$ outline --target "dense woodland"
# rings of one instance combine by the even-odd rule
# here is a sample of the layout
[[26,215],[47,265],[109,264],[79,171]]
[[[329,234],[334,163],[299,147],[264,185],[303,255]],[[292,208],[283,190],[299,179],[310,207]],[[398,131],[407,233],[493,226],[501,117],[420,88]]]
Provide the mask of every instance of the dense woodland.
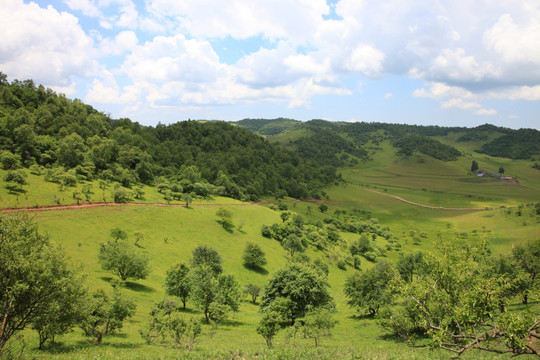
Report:
[[[320,166],[311,161],[302,160],[296,155],[271,144],[252,132],[221,121],[186,121],[168,125],[159,124],[155,127],[143,126],[128,119],[111,120],[108,116],[77,100],[71,100],[42,86],[35,86],[32,80],[8,82],[3,74],[0,84],[0,143],[3,168],[15,169],[20,166],[39,166],[51,169],[61,167],[68,173],[84,179],[90,179],[96,177],[119,182],[128,187],[141,183],[150,184],[169,183],[177,191],[203,196],[214,194],[236,198],[254,200],[266,195],[290,196],[298,198],[319,197],[320,188],[340,180],[333,165]],[[54,180],[64,175],[56,173],[48,177]]]
[[[460,141],[480,141],[491,137],[496,139],[479,146],[479,151],[490,155],[518,159],[533,159],[540,154],[540,132],[531,129],[513,130],[486,125],[472,129],[375,123],[336,123],[320,120],[313,120],[304,123],[289,119],[246,119],[233,124],[217,121],[185,121],[168,125],[144,126],[126,119],[115,120],[78,100],[72,100],[40,85],[36,86],[32,80],[8,82],[6,74],[0,74],[0,143],[2,168],[15,169],[20,166],[48,168],[47,178],[56,181],[63,177],[75,176],[81,179],[101,178],[105,180],[118,181],[128,188],[138,183],[151,184],[165,184],[163,189],[205,197],[212,194],[252,200],[269,195],[302,198],[320,198],[322,187],[341,181],[335,167],[352,166],[370,159],[366,145],[370,143],[371,149],[384,139],[390,139],[399,156],[409,156],[417,152],[445,161],[455,160],[462,154],[453,147],[442,143],[433,137],[461,133]],[[271,144],[252,132],[264,135],[280,135],[291,131],[297,132],[297,136],[285,143]]]
[[[515,159],[534,160],[540,156],[540,131],[532,129],[524,129],[514,130],[486,124],[473,128],[408,125],[404,124],[390,124],[373,122],[345,123],[316,120],[301,122],[289,119],[280,118],[271,120],[259,119],[245,119],[237,122],[238,125],[263,135],[275,135],[290,132],[298,134],[295,139],[281,145],[294,149],[302,157],[312,159],[321,159],[326,163],[333,163],[339,166],[356,165],[358,161],[370,160],[364,145],[370,142],[376,145],[384,139],[390,139],[399,156],[409,156],[416,152],[445,161],[455,160],[462,154],[451,145],[445,144],[435,138],[447,136],[454,133],[459,135],[458,142],[466,142],[477,143],[477,152],[497,157],[503,157]],[[347,161],[349,156],[357,160],[352,162]],[[327,139],[334,139],[330,143]]]

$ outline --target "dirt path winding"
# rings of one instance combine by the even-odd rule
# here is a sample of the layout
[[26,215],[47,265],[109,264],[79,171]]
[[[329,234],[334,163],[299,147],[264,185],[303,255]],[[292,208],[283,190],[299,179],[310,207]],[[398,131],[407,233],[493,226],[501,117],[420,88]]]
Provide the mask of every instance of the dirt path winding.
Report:
[[398,196],[386,193],[371,189],[365,189],[371,192],[391,197],[403,202],[413,205],[425,208],[434,209],[444,210],[461,211],[473,211],[486,210],[490,210],[493,208],[482,207],[484,208],[475,208],[471,207],[467,208],[467,207],[462,208],[440,207],[427,205],[414,202],[405,199]]
[[[90,208],[128,206],[146,206],[169,207],[186,207],[185,204],[144,203],[125,203],[103,202],[97,202],[95,203],[88,203],[64,205],[53,205],[33,207],[7,208],[0,209],[4,212],[25,211],[32,212],[71,210],[88,209]],[[407,200],[398,196],[371,189],[365,189],[371,192],[390,197],[415,206],[432,209],[458,211],[470,211],[489,210],[493,208],[475,208],[471,207],[457,208],[432,206],[418,203]],[[249,203],[215,204],[211,203],[207,204],[190,204],[189,207],[214,207],[237,206],[255,206],[272,202],[268,200],[262,200],[257,202]],[[303,201],[308,202],[333,204],[342,205],[371,206],[367,204],[358,204],[346,202],[312,199],[308,199],[300,200],[296,199],[289,202],[299,202]]]
[[[87,203],[64,205],[53,205],[33,207],[7,208],[1,209],[2,212],[26,211],[31,212],[53,211],[68,210],[75,210],[92,208],[107,207],[130,206],[146,206],[169,207],[188,207],[184,204],[175,204],[153,203],[125,203],[103,202],[98,202],[94,203]],[[190,204],[189,207],[213,207],[236,206],[252,206],[259,205],[269,202],[265,200],[253,203],[221,204]]]

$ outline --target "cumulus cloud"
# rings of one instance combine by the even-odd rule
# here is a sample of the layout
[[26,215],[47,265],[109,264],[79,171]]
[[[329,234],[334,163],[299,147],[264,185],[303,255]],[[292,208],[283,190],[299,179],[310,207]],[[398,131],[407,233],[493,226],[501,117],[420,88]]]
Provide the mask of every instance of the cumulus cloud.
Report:
[[504,61],[508,63],[531,63],[536,65],[540,65],[540,47],[537,45],[540,44],[540,12],[536,8],[536,12],[531,15],[524,24],[518,25],[510,14],[505,14],[499,17],[498,21],[489,29],[484,33],[484,40],[488,48],[494,50],[500,57]]
[[120,55],[124,53],[133,49],[138,43],[138,41],[136,33],[132,31],[122,31],[113,38],[107,38],[103,39],[99,46],[100,54],[103,55]]
[[94,59],[94,46],[93,41],[81,28],[76,17],[65,12],[59,12],[52,7],[42,8],[34,3],[25,4],[22,0],[7,0],[0,2],[0,30],[2,37],[0,44],[0,68],[11,77],[26,79],[31,78],[48,86],[55,86],[69,89],[74,77],[89,77],[97,68],[97,63]]
[[477,115],[496,115],[498,112],[494,109],[480,109],[473,112]]
[[440,82],[432,82],[427,84],[428,89],[424,88],[413,90],[413,96],[418,97],[436,98],[437,99],[455,97],[453,98],[472,99],[476,97],[471,91],[455,86],[450,86],[444,83]]
[[220,63],[218,57],[209,42],[192,39],[188,39],[182,34],[170,37],[158,36],[152,41],[133,48],[121,67],[122,72],[136,80],[159,82],[167,82],[182,81],[194,83],[212,82],[226,70],[227,66]]
[[442,108],[447,109],[456,108],[464,110],[474,109],[481,108],[481,105],[475,102],[468,102],[463,100],[463,99],[458,98],[454,98],[449,100],[442,103],[441,106]]
[[365,44],[359,44],[352,52],[345,63],[345,68],[348,70],[361,73],[367,76],[373,77],[380,76],[382,69],[382,65],[385,55],[380,51],[372,46]]
[[[19,0],[5,0],[0,3],[0,30],[3,36],[0,46],[0,68],[12,77],[31,78],[50,86],[75,91],[74,78],[89,78],[86,99],[93,102],[125,104],[133,100],[133,109],[158,108],[188,108],[243,102],[282,102],[291,107],[308,107],[314,95],[347,95],[356,92],[359,81],[370,83],[384,78],[413,79],[422,83],[411,95],[436,100],[443,109],[459,109],[478,115],[493,115],[500,109],[486,109],[483,104],[490,99],[539,101],[540,97],[540,5],[537,0],[490,0],[489,6],[479,0],[466,2],[418,0],[404,1],[340,0],[331,5],[325,0],[231,0],[226,2],[214,0],[148,0],[144,2],[128,0],[63,0],[72,13],[55,11],[53,2],[46,8]],[[260,45],[225,63],[218,43],[228,40],[247,43],[262,38]],[[392,97],[388,88],[384,99]]]
[[182,1],[170,0],[149,0],[148,9],[153,15],[166,21],[171,19],[186,33],[199,38],[220,38],[228,35],[234,38],[243,39],[261,35],[270,39],[279,39],[284,38],[297,43],[302,42],[311,37],[318,25],[323,20],[321,15],[329,13],[329,7],[325,0],[303,0],[299,1],[277,0],[263,0],[255,2],[248,0],[232,0],[227,2],[211,0],[186,0]]

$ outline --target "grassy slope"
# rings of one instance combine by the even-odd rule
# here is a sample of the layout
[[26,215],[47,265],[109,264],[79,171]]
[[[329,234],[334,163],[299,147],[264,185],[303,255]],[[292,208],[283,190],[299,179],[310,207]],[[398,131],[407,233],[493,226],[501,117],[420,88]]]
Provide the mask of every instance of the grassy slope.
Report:
[[[269,276],[287,261],[286,253],[276,241],[263,238],[260,234],[260,224],[268,224],[281,221],[277,212],[261,206],[231,207],[235,224],[246,218],[242,232],[228,233],[216,222],[215,208],[112,207],[75,211],[71,210],[36,213],[36,218],[41,230],[46,232],[69,253],[73,262],[80,265],[88,275],[88,287],[109,289],[110,274],[101,270],[96,260],[100,242],[108,238],[110,228],[120,227],[126,230],[130,241],[134,240],[134,232],[143,232],[142,250],[151,258],[152,273],[147,279],[128,283],[125,295],[135,300],[138,306],[136,316],[127,322],[119,335],[106,338],[104,346],[99,347],[88,345],[78,331],[61,339],[67,346],[59,349],[58,357],[96,357],[128,358],[136,355],[140,357],[154,357],[157,353],[164,357],[176,356],[176,351],[145,345],[137,331],[143,327],[153,303],[165,297],[163,285],[166,270],[177,261],[188,262],[191,256],[191,250],[199,244],[207,244],[218,250],[224,261],[224,272],[234,274],[241,284],[253,283],[264,286]],[[338,322],[332,341],[323,340],[324,348],[330,354],[351,349],[389,359],[396,354],[403,358],[423,358],[425,353],[412,351],[401,344],[380,338],[383,332],[371,319],[358,320],[351,317],[352,312],[346,305],[342,290],[345,279],[351,271],[342,271],[331,265],[330,272],[331,293],[336,301],[338,310],[337,318]],[[255,328],[259,318],[258,307],[248,302],[246,297],[239,312],[212,336],[209,328],[205,328],[205,334],[195,355],[207,356],[220,351],[246,351],[252,354],[266,351],[263,338],[256,334]],[[268,261],[267,272],[259,273],[245,269],[242,265],[242,253],[247,241],[256,242],[264,248]],[[311,351],[311,341],[299,338],[297,342],[298,350],[287,346],[282,351],[292,351],[291,357],[298,356],[298,351]],[[40,353],[35,350],[36,339],[34,333],[29,331],[30,353],[34,356],[50,357],[51,353]],[[189,314],[201,316],[188,301]],[[278,344],[283,344],[283,333],[278,337]],[[310,253],[320,257],[321,253]],[[168,238],[167,244],[162,240]]]
[[[453,238],[455,232],[476,232],[489,238],[495,252],[508,253],[513,243],[536,239],[540,231],[540,227],[530,209],[525,208],[521,218],[497,207],[540,201],[540,176],[527,162],[511,161],[473,154],[454,162],[445,163],[424,157],[422,163],[415,157],[405,160],[396,160],[389,143],[382,143],[372,162],[360,165],[357,169],[343,169],[344,178],[350,183],[328,189],[332,201],[328,214],[319,213],[316,204],[304,202],[290,205],[290,210],[306,215],[310,206],[313,220],[326,218],[338,208],[350,212],[354,209],[366,210],[384,226],[389,226],[407,251],[418,249],[431,250],[438,236]],[[163,283],[166,270],[177,261],[187,262],[191,256],[191,250],[199,244],[207,244],[216,248],[223,257],[225,272],[234,274],[242,285],[250,282],[263,286],[271,274],[287,261],[286,253],[277,242],[260,237],[260,225],[281,222],[278,213],[262,206],[232,206],[235,224],[244,223],[242,232],[226,233],[216,221],[216,207],[193,207],[189,209],[168,207],[113,207],[36,213],[36,218],[41,230],[49,233],[88,274],[88,287],[109,289],[111,275],[102,271],[97,263],[99,244],[107,239],[111,228],[120,227],[128,232],[129,241],[134,241],[134,232],[143,232],[142,250],[151,258],[152,273],[147,279],[128,284],[125,295],[137,301],[137,315],[127,322],[120,334],[106,339],[103,347],[90,346],[78,331],[61,338],[64,344],[55,355],[61,358],[88,357],[122,358],[175,357],[182,353],[160,347],[145,345],[137,331],[144,325],[153,302],[164,299]],[[324,340],[321,358],[352,357],[350,350],[367,358],[447,358],[449,354],[411,348],[383,337],[384,332],[372,319],[354,319],[342,292],[344,281],[353,271],[344,271],[331,264],[329,279],[338,310],[336,317],[338,321],[332,340]],[[281,346],[274,352],[265,350],[264,340],[254,331],[259,318],[258,307],[249,303],[246,298],[239,312],[212,336],[208,327],[194,355],[204,358],[246,352],[252,355],[259,352],[264,356],[314,357],[318,353],[308,340],[297,338],[297,347]],[[60,194],[56,184],[42,182],[41,178],[30,174],[26,194],[17,196],[0,187],[1,207],[16,207],[54,204],[54,193],[63,197],[62,204],[74,203],[71,188]],[[467,173],[472,158],[478,160],[481,168],[497,170],[502,165],[510,176],[520,176],[520,185],[495,182],[479,182]],[[241,256],[247,240],[259,243],[267,254],[267,273],[251,272],[242,266]],[[420,203],[448,207],[495,207],[488,211],[456,211],[420,208],[368,190],[373,188]],[[39,353],[35,348],[36,336],[28,330],[28,355],[49,358],[52,352]],[[162,202],[162,196],[152,188],[145,188],[145,202]],[[428,233],[420,245],[413,245],[408,236],[410,230]],[[92,201],[102,201],[103,193],[95,181]],[[210,202],[220,204],[238,204],[236,200],[217,198]],[[323,253],[310,250],[309,256],[325,258]],[[400,255],[394,251],[388,253],[388,259],[395,260]],[[460,150],[466,152],[474,147],[470,144],[463,144]],[[189,314],[200,317],[189,302]],[[342,234],[350,242],[358,235]],[[109,189],[104,192],[106,200],[111,201]],[[277,341],[280,345],[284,343],[282,332]],[[474,352],[469,358],[477,358],[479,354]],[[363,267],[372,265],[364,260]]]

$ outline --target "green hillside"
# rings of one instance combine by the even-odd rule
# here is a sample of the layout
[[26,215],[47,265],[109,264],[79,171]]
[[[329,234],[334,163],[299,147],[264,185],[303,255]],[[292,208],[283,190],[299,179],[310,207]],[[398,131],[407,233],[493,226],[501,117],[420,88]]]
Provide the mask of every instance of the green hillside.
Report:
[[[0,208],[0,317],[7,325],[0,330],[0,357],[128,359],[134,358],[245,359],[442,359],[453,355],[442,348],[460,349],[473,340],[461,357],[468,359],[495,359],[540,351],[537,339],[540,308],[538,265],[540,254],[540,171],[532,166],[540,154],[534,146],[517,147],[519,131],[486,125],[472,129],[373,123],[335,123],[316,119],[305,123],[289,119],[246,119],[233,124],[215,121],[191,121],[147,127],[126,119],[114,120],[87,105],[26,81],[0,84]],[[120,301],[110,308],[121,314],[122,300],[137,307],[116,332],[105,335],[98,346],[81,329],[100,314],[93,310],[96,289]],[[133,276],[124,281],[104,265],[103,257],[107,247],[118,250],[124,247],[148,263],[147,276]],[[188,265],[191,292],[184,310],[179,297],[166,294],[167,274],[177,262]],[[64,329],[56,329],[55,315],[71,313],[61,297],[69,298],[71,286],[80,290],[77,320]],[[191,261],[198,246],[214,248],[222,260],[223,274],[213,274],[209,265]],[[74,266],[86,279],[59,285],[47,276],[63,269],[63,253],[67,254],[66,267]],[[263,251],[266,263],[256,268],[244,265],[244,252],[249,243]],[[31,322],[15,330],[7,345],[2,342],[20,309],[30,309]],[[43,290],[42,279],[52,282],[45,290],[56,296],[53,300],[44,298],[29,307],[17,304]],[[40,351],[37,325],[53,324],[53,335]],[[188,324],[201,331],[191,350],[184,348]],[[242,290],[248,284],[262,288],[256,303]],[[472,349],[478,344],[509,352],[501,354]],[[39,232],[18,216],[26,212]],[[494,144],[502,144],[511,151],[492,152]],[[527,139],[536,139],[537,130],[526,130]],[[135,262],[118,257],[113,265]],[[270,348],[267,334],[276,331]],[[36,249],[24,244],[34,238]],[[206,310],[201,299],[209,299]]]

